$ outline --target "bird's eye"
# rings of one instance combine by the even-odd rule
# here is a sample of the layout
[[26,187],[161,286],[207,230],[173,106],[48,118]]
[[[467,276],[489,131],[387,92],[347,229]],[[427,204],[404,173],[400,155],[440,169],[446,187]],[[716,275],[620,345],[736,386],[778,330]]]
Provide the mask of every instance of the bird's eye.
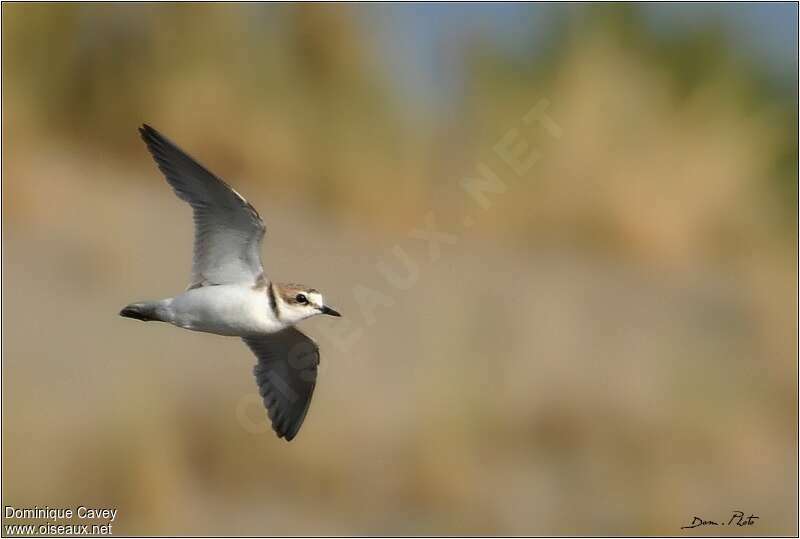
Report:
[[298,294],[295,299],[296,299],[297,302],[302,304],[306,304],[309,302],[308,301],[307,297],[303,294]]

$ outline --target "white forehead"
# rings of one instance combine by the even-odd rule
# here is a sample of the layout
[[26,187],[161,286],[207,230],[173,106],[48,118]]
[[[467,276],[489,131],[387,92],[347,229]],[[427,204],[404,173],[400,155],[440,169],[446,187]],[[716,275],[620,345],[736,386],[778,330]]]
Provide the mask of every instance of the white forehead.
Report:
[[314,292],[309,292],[307,295],[310,302],[314,304],[321,305],[323,304],[323,299],[322,294],[316,291],[312,291]]

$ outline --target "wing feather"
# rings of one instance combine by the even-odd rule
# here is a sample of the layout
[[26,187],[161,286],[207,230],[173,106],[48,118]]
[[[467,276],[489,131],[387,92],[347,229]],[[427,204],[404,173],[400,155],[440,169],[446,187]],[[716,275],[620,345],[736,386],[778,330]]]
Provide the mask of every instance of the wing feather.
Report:
[[296,436],[307,414],[315,386],[320,357],[318,347],[313,340],[294,327],[290,327],[277,333],[256,337],[246,337],[242,339],[258,358],[258,362],[254,369],[254,373],[259,390],[274,430],[278,436],[290,441]]
[[190,288],[208,285],[238,283],[254,283],[263,273],[260,250],[265,230],[264,224],[256,210],[238,193],[222,180],[209,171],[156,130],[145,123],[139,130],[141,136],[156,163],[179,198],[189,203],[192,208],[195,228],[194,255]]

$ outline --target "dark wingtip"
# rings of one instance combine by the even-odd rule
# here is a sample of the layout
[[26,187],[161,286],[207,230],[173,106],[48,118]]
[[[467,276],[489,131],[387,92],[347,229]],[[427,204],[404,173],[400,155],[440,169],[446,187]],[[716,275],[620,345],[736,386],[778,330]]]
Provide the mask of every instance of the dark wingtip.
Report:
[[289,417],[277,416],[271,419],[273,430],[278,438],[290,442],[295,438],[299,431],[302,421],[292,420]]
[[281,431],[276,430],[276,434],[279,438],[283,439],[287,442],[291,442],[299,432],[299,428],[293,425],[286,428],[281,429]]
[[159,132],[148,124],[144,123],[137,129],[142,139],[147,143],[154,140],[161,138],[161,136]]
[[273,426],[278,437],[285,439],[286,442],[291,442],[298,434],[305,419],[307,408],[299,417],[289,418],[279,426]]

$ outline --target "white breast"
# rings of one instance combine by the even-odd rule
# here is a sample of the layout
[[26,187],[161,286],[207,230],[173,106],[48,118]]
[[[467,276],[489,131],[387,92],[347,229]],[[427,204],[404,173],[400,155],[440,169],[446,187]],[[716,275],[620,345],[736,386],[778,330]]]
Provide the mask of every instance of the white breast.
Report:
[[269,304],[266,289],[255,289],[249,286],[235,285],[217,285],[197,288],[186,292],[172,299],[169,307],[172,312],[174,324],[185,329],[232,336],[271,333],[282,330],[285,326],[275,318]]

